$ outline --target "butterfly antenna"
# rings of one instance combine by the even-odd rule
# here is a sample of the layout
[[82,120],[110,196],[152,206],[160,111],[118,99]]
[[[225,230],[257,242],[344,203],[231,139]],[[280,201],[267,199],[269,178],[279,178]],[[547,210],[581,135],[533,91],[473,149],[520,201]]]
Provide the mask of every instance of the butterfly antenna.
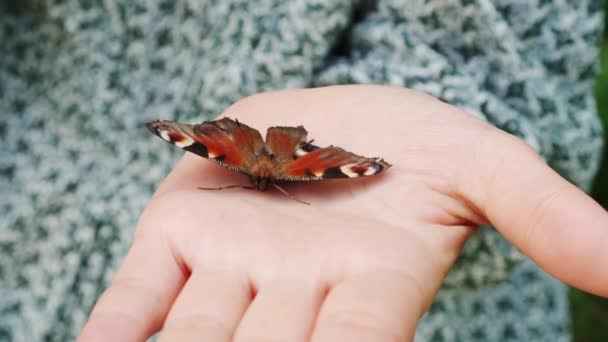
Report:
[[297,199],[297,198],[278,185],[273,183],[272,185],[278,190],[282,193],[287,196],[291,199],[303,204],[308,205],[310,205],[310,203]]
[[235,184],[233,185],[224,186],[218,187],[198,187],[198,189],[205,190],[222,190],[226,189],[237,188],[239,187],[245,189],[255,189],[255,187],[242,185],[240,184]]

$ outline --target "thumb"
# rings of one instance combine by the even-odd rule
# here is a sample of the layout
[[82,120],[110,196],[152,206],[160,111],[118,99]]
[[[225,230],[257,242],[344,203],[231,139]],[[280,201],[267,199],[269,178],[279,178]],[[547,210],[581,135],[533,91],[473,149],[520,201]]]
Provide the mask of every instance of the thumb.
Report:
[[589,292],[602,296],[608,296],[608,221],[608,213],[597,203],[587,195],[554,172],[529,146],[522,141],[501,131],[496,131],[491,138],[491,144],[485,144],[483,157],[476,166],[480,173],[480,177],[469,177],[461,191],[485,216],[488,220],[506,238],[547,272],[565,282]]

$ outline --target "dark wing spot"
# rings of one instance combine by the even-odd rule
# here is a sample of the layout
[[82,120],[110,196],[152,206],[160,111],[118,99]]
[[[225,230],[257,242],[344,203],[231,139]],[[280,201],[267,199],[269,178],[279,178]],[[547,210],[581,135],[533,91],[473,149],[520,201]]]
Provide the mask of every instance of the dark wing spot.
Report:
[[[320,149],[320,147],[311,144],[313,140],[310,141],[305,143],[300,144],[298,149],[292,154],[292,159],[295,160],[310,152]],[[303,151],[306,153],[301,153],[301,151]],[[300,155],[297,154],[300,153]]]
[[322,177],[325,178],[348,178],[348,175],[344,174],[341,170],[340,167],[333,167],[325,170]]
[[[205,158],[209,158],[207,147],[201,143],[195,142],[195,143],[191,145],[184,148],[185,150],[199,155]],[[223,156],[225,158],[224,154],[221,157]]]
[[309,169],[306,169],[305,172],[306,176],[311,177],[316,177],[313,172]]
[[311,144],[312,140],[311,141],[304,144],[300,146],[301,149],[307,152],[311,152],[320,149],[320,147],[316,146]]

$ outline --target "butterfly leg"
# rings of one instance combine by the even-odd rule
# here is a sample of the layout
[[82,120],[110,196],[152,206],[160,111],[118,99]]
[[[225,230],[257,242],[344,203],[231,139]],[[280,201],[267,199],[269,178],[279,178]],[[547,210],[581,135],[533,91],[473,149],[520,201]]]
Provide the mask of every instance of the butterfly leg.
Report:
[[282,188],[278,185],[274,183],[272,185],[278,190],[285,195],[294,200],[298,202],[306,205],[310,205],[310,203],[300,200],[295,197],[284,189]]
[[[232,185],[217,187],[198,187],[198,189],[205,190],[221,190],[235,188],[241,188],[251,190],[256,190],[258,189],[254,186],[247,186],[239,184],[236,184]],[[278,185],[273,183],[272,185],[278,190],[282,193],[287,196],[291,199],[303,204],[308,205],[310,205],[310,203],[300,200],[295,197],[284,189],[282,188]]]

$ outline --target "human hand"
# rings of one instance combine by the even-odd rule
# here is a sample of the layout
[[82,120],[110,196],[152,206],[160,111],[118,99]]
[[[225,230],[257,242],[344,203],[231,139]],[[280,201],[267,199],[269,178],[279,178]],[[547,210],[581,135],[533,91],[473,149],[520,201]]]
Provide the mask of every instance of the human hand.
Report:
[[375,341],[412,339],[417,322],[429,306],[467,238],[479,223],[490,223],[524,253],[551,274],[571,285],[608,297],[608,257],[608,215],[599,205],[548,168],[526,144],[451,106],[417,92],[380,86],[344,86],[261,94],[239,101],[224,113],[258,129],[275,125],[304,125],[320,146],[334,144],[364,156],[382,156],[394,166],[376,177],[286,185],[289,192],[313,205],[302,205],[273,190],[265,193],[238,189],[214,192],[195,189],[247,182],[246,178],[188,153],[159,188],[140,219],[131,249],[111,286],[99,300],[79,340],[142,340],[162,328],[161,341],[204,341],[253,340]]

